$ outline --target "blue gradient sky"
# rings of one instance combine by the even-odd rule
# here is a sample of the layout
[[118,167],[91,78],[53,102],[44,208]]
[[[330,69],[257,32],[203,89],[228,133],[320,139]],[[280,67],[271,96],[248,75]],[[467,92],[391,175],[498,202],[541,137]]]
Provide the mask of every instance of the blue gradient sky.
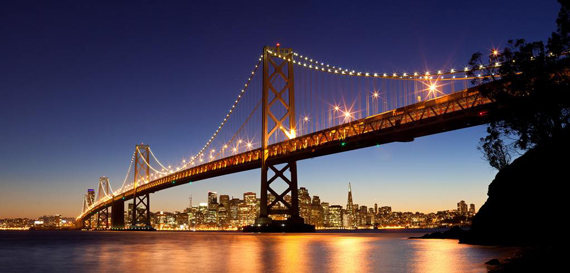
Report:
[[[170,1],[167,5],[154,1],[139,1],[135,4],[99,1],[79,4],[74,1],[11,1],[0,5],[0,217],[36,217],[46,214],[78,215],[86,188],[96,188],[99,176],[108,176],[115,188],[123,181],[136,142],[149,144],[160,160],[172,163],[198,150],[215,130],[242,86],[264,45],[281,44],[334,64],[371,71],[432,70],[464,66],[475,51],[487,52],[494,46],[505,45],[508,39],[545,40],[555,28],[555,20],[559,6],[555,1],[391,1],[328,1],[324,2],[292,1],[276,7],[269,2],[218,1],[210,2]],[[300,185],[308,188],[310,193],[334,204],[346,205],[347,183],[352,181],[355,203],[389,205],[395,210],[427,212],[454,208],[459,199],[480,206],[486,199],[487,186],[495,175],[475,147],[486,129],[482,126],[418,139],[411,143],[398,143],[298,162]],[[208,190],[240,197],[244,191],[259,191],[260,171],[256,170],[175,187],[152,195],[152,210],[182,210],[188,203],[188,194],[193,194],[195,203],[205,202]]]

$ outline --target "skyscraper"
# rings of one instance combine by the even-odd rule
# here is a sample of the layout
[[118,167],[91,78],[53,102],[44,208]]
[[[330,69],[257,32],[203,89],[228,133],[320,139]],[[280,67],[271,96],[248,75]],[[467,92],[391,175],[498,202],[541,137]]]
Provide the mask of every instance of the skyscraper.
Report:
[[343,226],[347,228],[350,228],[354,226],[354,207],[353,203],[351,187],[351,183],[349,182],[348,194],[348,198],[346,212],[343,216]]
[[213,210],[215,210],[217,206],[217,192],[208,192],[208,209]]
[[374,214],[378,214],[378,205],[376,202],[374,205]]
[[329,222],[328,226],[331,227],[337,227],[339,228],[343,226],[343,221],[342,206],[338,205],[331,205],[329,208]]
[[305,187],[301,187],[298,192],[299,209],[299,213],[302,218],[304,218],[305,222],[306,223],[310,223],[311,211],[311,198],[308,191]]
[[230,199],[229,195],[220,195],[219,202],[222,205],[229,211],[229,207]]
[[256,193],[254,192],[245,192],[244,195],[243,199],[246,205],[254,206],[256,203]]
[[319,228],[324,226],[323,208],[322,208],[319,196],[313,196],[313,199],[310,208],[310,219],[309,223],[312,225],[315,225],[315,227]]
[[467,205],[465,201],[463,200],[461,200],[461,201],[457,203],[457,213],[462,216],[467,214],[468,210],[467,209]]
[[349,211],[354,212],[353,203],[351,187],[351,183],[349,181],[348,195],[348,199],[347,206],[346,210]]
[[323,209],[323,224],[325,227],[329,225],[329,208],[330,204],[327,202],[323,202],[322,201],[321,206]]

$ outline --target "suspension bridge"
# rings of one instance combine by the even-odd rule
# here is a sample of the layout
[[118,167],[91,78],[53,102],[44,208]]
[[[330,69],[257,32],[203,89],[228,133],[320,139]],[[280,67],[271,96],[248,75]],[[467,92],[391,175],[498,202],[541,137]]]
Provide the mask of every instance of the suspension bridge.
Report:
[[[120,188],[113,190],[106,176],[100,179],[97,192],[88,192],[84,198],[81,214],[76,219],[79,226],[87,228],[144,230],[152,229],[150,219],[150,194],[169,188],[214,177],[255,169],[261,169],[260,212],[255,224],[246,228],[252,231],[270,230],[275,227],[295,227],[299,230],[310,229],[299,215],[297,161],[393,142],[408,142],[420,137],[488,123],[495,105],[489,98],[481,95],[475,80],[485,77],[493,77],[501,64],[497,62],[473,67],[420,72],[374,73],[348,69],[320,61],[294,51],[290,48],[282,48],[279,44],[274,47],[266,46],[234,102],[211,137],[199,151],[181,160],[177,166],[162,164],[147,144],[136,145],[126,176]],[[134,199],[130,226],[125,225],[125,202]],[[274,221],[275,216],[286,217],[286,221]]]

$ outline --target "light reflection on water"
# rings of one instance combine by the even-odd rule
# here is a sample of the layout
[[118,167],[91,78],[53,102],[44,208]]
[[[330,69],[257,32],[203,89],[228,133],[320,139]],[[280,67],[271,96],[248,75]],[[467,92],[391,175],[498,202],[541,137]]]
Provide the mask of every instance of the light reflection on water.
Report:
[[512,254],[516,249],[507,248],[461,245],[455,240],[408,240],[407,237],[421,235],[412,233],[327,233],[305,234],[250,234],[223,232],[197,232],[193,233],[159,232],[46,232],[0,231],[0,271],[96,271],[100,272],[119,271],[167,272],[184,271],[210,272],[215,271],[238,272],[406,272],[487,272],[484,263],[493,258],[503,258]]

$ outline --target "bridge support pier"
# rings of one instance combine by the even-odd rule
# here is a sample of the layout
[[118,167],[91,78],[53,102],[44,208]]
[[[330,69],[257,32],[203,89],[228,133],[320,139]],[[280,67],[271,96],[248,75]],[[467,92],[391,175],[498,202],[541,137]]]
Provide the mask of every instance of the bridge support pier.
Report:
[[111,228],[114,230],[121,230],[125,228],[124,209],[124,201],[122,200],[117,200],[112,203],[111,218]]
[[82,220],[83,222],[82,229],[91,229],[92,227],[91,215],[88,216],[88,217]]
[[100,228],[108,229],[109,212],[109,208],[107,207],[104,208],[97,212],[97,229],[102,229]]
[[133,200],[134,204],[133,203],[132,220],[132,224],[130,228],[132,230],[154,230],[151,225],[150,218],[150,202],[149,193],[141,195],[135,195]]
[[[315,227],[304,223],[304,219],[299,215],[298,194],[297,169],[296,161],[292,161],[280,166],[268,164],[262,167],[262,172],[260,210],[260,215],[256,220],[256,224],[244,227],[244,232],[311,232],[315,231]],[[286,183],[287,187],[280,195],[271,186],[272,183],[280,180]],[[277,214],[289,216],[287,220],[273,220],[268,216]],[[270,203],[268,197],[270,193],[274,198]],[[289,193],[291,197],[289,202],[285,198]],[[268,180],[268,173],[274,173]]]

